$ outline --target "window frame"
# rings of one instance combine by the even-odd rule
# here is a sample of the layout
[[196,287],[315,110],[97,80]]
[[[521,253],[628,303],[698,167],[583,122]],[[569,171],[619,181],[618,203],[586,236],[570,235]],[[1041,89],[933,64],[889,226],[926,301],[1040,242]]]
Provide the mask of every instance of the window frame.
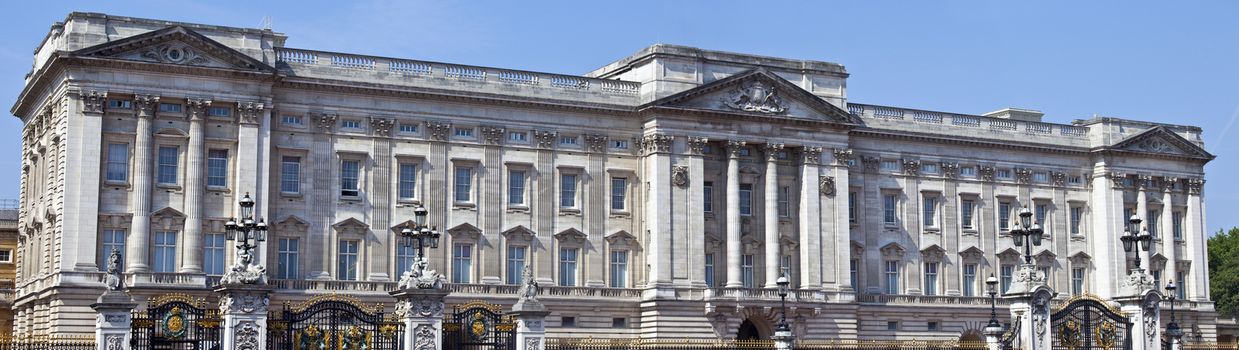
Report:
[[[361,241],[356,239],[346,239],[337,239],[336,254],[336,280],[345,281],[359,281],[362,275],[361,260]],[[345,257],[352,256],[351,271],[354,275],[350,277],[345,272]],[[344,249],[351,246],[352,251],[347,253]]]
[[776,194],[776,210],[779,218],[790,218],[791,214],[791,191],[790,186],[778,186]]
[[[180,182],[180,174],[181,146],[173,144],[159,143],[156,148],[156,177],[155,175],[156,184],[162,186],[179,186]],[[165,163],[163,151],[170,148],[175,155],[172,163]],[[166,170],[171,172],[172,182],[166,182],[165,180]]]
[[[519,285],[523,283],[523,273],[526,266],[529,266],[529,245],[519,244],[508,244],[505,250],[504,259],[505,276],[504,280],[506,284],[513,285]],[[519,259],[514,257],[513,253],[518,251],[521,252]],[[514,266],[515,262],[519,262],[520,266]]]
[[[280,191],[281,195],[289,196],[290,195],[302,195],[302,190],[301,182],[302,180],[302,162],[303,156],[299,154],[295,155],[281,154],[280,171]],[[288,164],[296,163],[295,170],[295,178],[290,182],[286,176],[290,175]],[[295,187],[295,191],[286,191],[286,185],[290,184]],[[288,158],[294,158],[296,162],[289,162]]]
[[[529,174],[531,173],[532,167],[523,164],[519,165],[513,164],[509,164],[505,175],[505,192],[504,201],[509,209],[529,210],[529,198],[530,178]],[[520,202],[515,202],[512,200],[515,194],[520,197]],[[519,173],[520,177],[519,181],[513,181],[515,173]]]
[[739,206],[739,214],[746,217],[753,216],[752,205],[753,197],[752,199],[753,183],[740,183],[739,186],[738,198]]
[[[276,274],[276,278],[285,279],[300,279],[299,271],[300,237],[277,237],[277,247],[276,255],[277,259]],[[284,242],[293,242],[292,249],[287,249],[288,245]]]
[[[227,148],[208,148],[206,154],[206,168],[205,181],[207,189],[227,189],[229,184],[228,179],[230,176],[230,170],[229,165],[232,152]],[[217,168],[221,159],[217,157],[219,151],[222,151],[224,156],[222,159],[222,168]],[[213,184],[212,180],[220,180],[223,184]],[[222,172],[222,174],[211,174],[217,170]]]
[[[422,168],[420,163],[412,159],[397,159],[396,193],[397,203],[419,203],[420,196],[421,192],[418,187],[422,182],[420,178]],[[409,187],[407,190],[411,193],[406,196],[405,190],[406,182]],[[412,167],[408,170],[406,167]]]
[[[608,265],[608,286],[612,288],[629,288],[629,277],[630,271],[629,267],[631,258],[631,254],[629,250],[619,249],[614,249],[610,251]],[[618,258],[623,256],[623,260]]]
[[[468,243],[452,243],[451,268],[451,281],[454,283],[472,283],[474,253],[474,244]],[[463,252],[465,254],[458,254]]]
[[[202,267],[204,273],[212,276],[224,274],[227,270],[227,241],[223,233],[205,233],[203,236],[203,252],[202,256],[203,260]],[[213,250],[217,255],[219,266],[218,273],[212,273],[210,264],[214,262],[212,256]],[[214,246],[212,241],[213,237],[219,240],[219,246]]]
[[[175,273],[178,269],[178,261],[179,231],[175,230],[154,230],[151,243],[151,264],[150,268],[152,273]],[[171,244],[168,243],[168,238],[171,238]]]
[[[129,183],[131,168],[130,168],[132,153],[129,142],[112,142],[108,141],[105,156],[104,177],[105,183],[110,184],[128,185]],[[124,148],[124,157],[119,161],[115,160],[112,153],[114,147],[119,146]],[[113,165],[117,165],[121,173],[121,179],[115,179],[111,178]]]
[[899,226],[899,199],[900,195],[894,192],[882,191],[883,205],[883,225],[888,228],[893,228]]
[[[341,156],[338,163],[339,167],[338,177],[339,195],[341,199],[350,200],[359,200],[363,195],[362,189],[363,187],[363,170],[365,166],[362,158],[351,156]],[[347,181],[346,172],[348,163],[356,163],[355,174],[351,181],[352,185],[351,189],[346,188]],[[352,191],[351,194],[345,191]]]
[[[630,189],[628,177],[626,176],[611,175],[609,186],[609,195],[610,209],[612,213],[622,214],[630,212],[628,202],[629,198],[628,193]],[[616,206],[617,202],[619,205],[618,209]]]

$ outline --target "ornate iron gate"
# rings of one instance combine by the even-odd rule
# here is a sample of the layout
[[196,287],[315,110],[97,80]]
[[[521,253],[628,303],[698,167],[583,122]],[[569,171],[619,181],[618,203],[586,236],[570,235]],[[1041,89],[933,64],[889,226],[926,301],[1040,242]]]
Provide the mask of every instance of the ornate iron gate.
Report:
[[1109,306],[1105,302],[1094,297],[1085,297],[1073,298],[1063,307],[1052,314],[1053,350],[1130,350],[1132,341],[1132,322],[1118,310]]
[[502,316],[498,305],[477,301],[473,301],[462,305],[455,306],[451,315],[447,316],[443,328],[443,349],[448,350],[516,350],[515,322],[509,317]]
[[221,327],[222,321],[216,309],[207,309],[204,298],[196,298],[182,293],[172,293],[149,298],[146,311],[136,311],[132,313],[131,333],[132,337],[131,344],[134,349],[208,350],[222,349]]
[[269,316],[268,329],[268,349],[277,350],[402,350],[403,324],[397,320],[386,318],[382,306],[378,304],[368,307],[353,298],[332,294],[312,298],[293,307],[287,304],[278,312],[273,311]]

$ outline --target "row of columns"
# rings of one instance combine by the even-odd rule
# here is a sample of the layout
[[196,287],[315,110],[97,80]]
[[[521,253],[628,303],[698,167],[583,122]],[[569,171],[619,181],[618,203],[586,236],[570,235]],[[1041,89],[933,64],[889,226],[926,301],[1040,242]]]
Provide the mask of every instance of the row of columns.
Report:
[[[1155,187],[1153,176],[1139,175],[1135,177],[1136,192],[1135,215],[1141,219],[1145,227],[1156,230],[1159,243],[1148,252],[1138,250],[1137,254],[1142,254],[1140,268],[1151,273],[1153,269],[1153,255],[1160,251],[1167,260],[1161,271],[1162,286],[1168,281],[1175,281],[1179,273],[1178,240],[1174,235],[1173,184],[1182,180],[1176,178],[1162,177],[1159,187]],[[1186,179],[1186,200],[1183,214],[1182,240],[1184,240],[1188,256],[1204,256],[1203,244],[1200,240],[1205,234],[1201,232],[1203,220],[1200,209],[1203,180],[1197,179]],[[1189,299],[1205,298],[1204,293],[1207,281],[1202,273],[1192,273],[1191,287],[1184,291]],[[1149,194],[1151,187],[1160,192],[1160,216],[1156,227],[1148,227],[1150,221],[1148,205],[1151,199],[1158,196],[1158,193]],[[1121,222],[1126,223],[1129,217],[1121,217]],[[1188,288],[1185,284],[1179,288]],[[1115,187],[1121,186],[1116,181]]]

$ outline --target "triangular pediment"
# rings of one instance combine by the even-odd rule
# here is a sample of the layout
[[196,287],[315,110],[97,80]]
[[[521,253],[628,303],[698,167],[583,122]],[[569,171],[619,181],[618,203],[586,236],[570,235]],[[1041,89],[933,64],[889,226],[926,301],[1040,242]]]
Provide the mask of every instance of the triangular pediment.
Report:
[[1211,160],[1216,157],[1195,144],[1164,126],[1159,125],[1141,133],[1129,137],[1115,144],[1107,149],[1126,152],[1179,157],[1207,160]]
[[584,233],[574,228],[569,228],[554,235],[555,238],[561,242],[576,243],[580,243],[585,241],[587,237]]
[[306,221],[295,215],[290,215],[276,224],[276,228],[277,232],[287,233],[300,232],[306,232],[309,226],[309,222]]
[[72,56],[105,58],[168,64],[234,69],[267,71],[274,72],[274,68],[256,59],[182,26],[172,26],[166,28],[145,33],[81,49],[72,53]]
[[763,68],[757,68],[722,79],[651,102],[647,107],[653,107],[694,111],[701,111],[798,120],[823,121],[849,125],[859,124],[858,120],[848,112],[840,108]]
[[522,225],[518,225],[500,233],[508,240],[518,242],[531,242],[536,236],[535,232]]
[[369,230],[369,226],[363,222],[355,218],[350,217],[331,226],[339,233],[344,234],[354,234],[363,235]]
[[475,240],[479,238],[482,231],[475,226],[469,223],[463,223],[447,230],[448,233],[457,239],[470,239]]
[[[605,239],[610,245],[620,247],[624,246],[631,247],[635,247],[639,245],[637,238],[626,231],[620,230],[605,237]],[[707,233],[707,243],[709,239],[709,235]]]

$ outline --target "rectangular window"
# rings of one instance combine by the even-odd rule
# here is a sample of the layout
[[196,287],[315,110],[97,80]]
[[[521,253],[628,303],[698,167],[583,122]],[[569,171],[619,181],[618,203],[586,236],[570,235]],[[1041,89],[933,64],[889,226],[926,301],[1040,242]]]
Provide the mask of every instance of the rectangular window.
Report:
[[0,249],[0,263],[13,263],[13,250],[11,249]]
[[937,164],[929,163],[922,163],[920,167],[921,173],[928,174],[937,174],[939,171],[939,167]]
[[1082,234],[1081,227],[1082,218],[1083,212],[1083,208],[1079,206],[1075,206],[1070,208],[1070,219],[1069,217],[1070,225],[1070,234],[1074,235],[1078,235]]
[[396,276],[398,279],[403,277],[405,273],[411,270],[416,258],[416,250],[412,244],[400,243],[396,247]]
[[109,181],[126,182],[129,168],[128,157],[128,144],[122,143],[112,143],[108,144],[107,155],[106,180]]
[[1178,211],[1174,211],[1172,214],[1172,224],[1173,238],[1178,239],[1183,239],[1183,216],[1182,212]]
[[401,163],[399,166],[399,178],[398,191],[400,199],[411,199],[415,198],[416,190],[417,165],[406,163]]
[[170,103],[159,103],[159,111],[169,113],[179,113],[182,111],[182,107],[180,104]]
[[703,212],[708,213],[713,213],[713,182],[707,181],[703,183]]
[[1159,288],[1163,288],[1164,286],[1162,283],[1162,270],[1158,269],[1154,269],[1149,271],[1152,276],[1155,287],[1156,285]]
[[1069,176],[1067,181],[1069,184],[1078,185],[1083,183],[1083,177],[1079,175],[1071,175],[1073,176]]
[[338,250],[338,260],[337,275],[339,280],[357,280],[359,275],[358,271],[359,255],[359,241],[340,240]]
[[625,140],[612,140],[611,143],[611,148],[615,149],[624,150],[628,149],[629,147],[629,141]]
[[281,116],[281,123],[288,125],[302,125],[302,116],[286,115]]
[[178,147],[174,146],[160,146],[158,154],[158,182],[161,184],[176,184],[177,182],[179,156]]
[[939,329],[939,322],[935,321],[931,321],[927,322],[927,330],[930,331],[938,331]]
[[882,160],[880,164],[880,170],[885,171],[893,172],[898,171],[899,167],[898,162],[894,160]]
[[99,257],[99,264],[100,270],[106,272],[110,255],[114,250],[121,254],[122,260],[120,268],[122,271],[125,269],[123,260],[126,253],[125,247],[126,231],[118,229],[104,229],[102,234]]
[[1042,172],[1034,172],[1032,175],[1032,181],[1036,183],[1044,183],[1048,182],[1049,178],[1048,177],[1048,173]]
[[739,195],[739,211],[742,216],[752,216],[752,184],[740,184]]
[[885,194],[883,197],[884,223],[887,225],[897,225],[897,196],[892,194]]
[[626,318],[618,317],[620,318],[613,318],[612,327],[613,328],[626,328],[627,326]]
[[295,194],[300,193],[300,157],[294,156],[283,156],[281,159],[281,193]]
[[299,238],[278,238],[277,257],[277,271],[276,278],[283,279],[299,279],[298,269],[299,265]]
[[458,137],[469,138],[474,137],[474,128],[454,128],[454,136]]
[[962,229],[969,230],[974,229],[973,219],[973,215],[975,204],[973,200],[962,200],[961,203],[961,225]]
[[224,149],[209,149],[207,157],[207,187],[227,187],[228,159],[228,150]]
[[999,231],[1004,232],[1009,231],[1010,226],[1011,222],[1011,202],[999,202],[998,215],[997,219]]
[[857,193],[854,191],[848,193],[848,214],[849,222],[853,224],[857,223],[857,207],[856,203]]
[[1085,268],[1072,268],[1072,289],[1071,291],[1073,295],[1078,295],[1082,294],[1084,290],[1085,272]]
[[472,259],[472,250],[473,246],[469,244],[454,244],[452,256],[452,283],[471,283]]
[[576,327],[576,317],[572,316],[565,316],[561,317],[561,327],[569,328],[574,327]]
[[577,145],[578,143],[578,138],[575,136],[564,136],[559,138],[559,144],[562,145]]
[[156,231],[154,237],[154,255],[153,264],[151,267],[153,272],[160,273],[171,273],[176,271],[177,231]]
[[963,296],[970,297],[977,296],[976,292],[977,280],[976,276],[977,270],[977,264],[965,264],[963,267],[963,277],[962,286]]
[[888,321],[887,324],[887,330],[890,331],[896,331],[899,329],[899,325],[897,321]]
[[628,287],[627,281],[628,271],[628,251],[611,251],[610,274],[610,288],[624,288]]
[[743,287],[748,288],[754,288],[754,255],[747,254],[742,256],[741,269],[741,276]]
[[779,217],[790,217],[790,203],[789,205],[790,197],[790,187],[786,186],[781,186],[777,193],[777,209]]
[[223,234],[205,234],[203,238],[203,270],[208,275],[222,275],[225,270],[225,238]]
[[349,196],[354,197],[359,196],[360,161],[354,160],[343,160],[341,163],[341,196]]
[[521,170],[509,170],[508,197],[508,203],[512,205],[525,205],[525,185],[526,180],[525,171]]
[[577,177],[575,174],[561,174],[560,203],[560,207],[567,208],[572,208],[576,207],[575,198],[576,200]]
[[132,109],[132,102],[128,100],[109,100],[108,109]]
[[938,269],[938,263],[924,263],[924,295],[930,296],[937,295]]
[[623,211],[627,210],[626,205],[627,178],[612,178],[611,185],[611,209],[615,211]]
[[509,132],[508,136],[508,140],[519,143],[525,143],[528,141],[526,132]]
[[360,129],[361,125],[360,121],[356,120],[343,120],[342,123],[342,128],[353,129]]
[[995,176],[999,179],[1009,180],[1013,178],[1011,169],[999,169],[995,171]]
[[1147,218],[1146,223],[1147,230],[1151,236],[1155,239],[1159,238],[1160,216],[1160,210],[1148,210],[1146,218]]
[[975,177],[976,175],[976,167],[970,166],[962,166],[964,167],[960,167],[959,172],[960,176],[967,177]]
[[1003,264],[1000,268],[1000,276],[1001,292],[1006,293],[1009,289],[1012,283],[1013,274],[1014,270],[1014,265],[1007,264]]
[[853,289],[859,291],[859,270],[860,260],[854,258],[850,260],[850,282]]
[[[1124,208],[1124,214],[1123,216],[1124,222],[1129,219],[1134,215],[1135,215],[1134,208],[1126,207],[1128,208]],[[1129,226],[1125,225],[1124,227],[1126,228]]]
[[1187,272],[1186,269],[1181,269],[1183,270],[1176,271],[1176,284],[1177,288],[1175,292],[1178,299],[1186,299],[1186,292],[1188,288],[1186,281],[1186,276]]
[[226,107],[209,107],[207,111],[207,117],[229,117],[231,114],[231,109]]
[[886,294],[899,294],[899,261],[891,260],[885,262],[886,290]]
[[523,274],[525,266],[527,246],[508,246],[506,259],[507,261],[507,269],[506,280],[507,284],[518,285],[523,283]]
[[715,283],[714,258],[714,253],[709,253],[704,255],[704,276],[706,285],[711,288],[716,287]]
[[1045,220],[1047,216],[1048,208],[1048,204],[1036,204],[1034,210],[1035,214],[1034,218],[1036,223],[1041,225],[1048,230],[1045,226],[1046,224]]
[[559,252],[559,286],[574,286],[576,285],[578,254],[578,249],[572,248],[561,248]]
[[923,197],[923,223],[925,227],[936,227],[936,219],[937,197],[927,195]]
[[459,202],[470,202],[472,198],[471,194],[472,182],[472,168],[464,167],[457,167],[455,170],[454,195],[454,201]]
[[418,125],[416,124],[411,124],[401,123],[399,126],[399,132],[406,133],[417,133],[418,131]]

